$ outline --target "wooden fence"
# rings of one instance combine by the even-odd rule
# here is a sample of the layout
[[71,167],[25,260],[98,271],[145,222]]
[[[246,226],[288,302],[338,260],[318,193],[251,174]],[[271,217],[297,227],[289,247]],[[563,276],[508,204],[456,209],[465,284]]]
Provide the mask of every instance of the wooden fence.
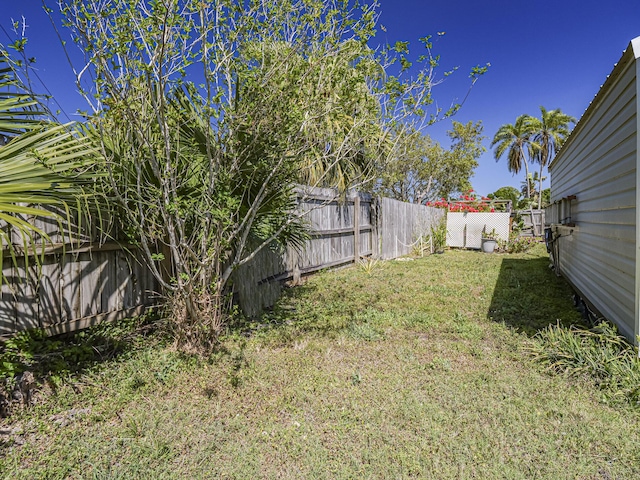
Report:
[[518,212],[524,222],[522,234],[525,236],[530,236],[539,237],[543,235],[545,224],[545,210],[533,209],[535,210],[525,210]]
[[421,238],[425,239],[430,236],[431,227],[436,225],[445,218],[445,211],[441,209],[403,202],[383,197],[378,199],[379,215],[378,219],[379,245],[379,256],[383,259],[392,259],[411,253],[417,241]]
[[[133,247],[127,249],[122,243],[100,241],[97,230],[89,226],[74,229],[73,239],[62,235],[60,225],[52,220],[34,219],[32,223],[46,233],[52,241],[45,244],[44,253],[41,245],[36,247],[35,252],[44,254],[39,269],[33,255],[29,259],[28,269],[24,259],[18,256],[14,262],[6,247],[3,251],[2,269],[6,280],[0,288],[0,336],[5,336],[29,328],[41,328],[51,335],[77,330],[99,322],[113,320],[142,313],[146,306],[157,303],[158,284]],[[14,238],[12,244],[20,245],[18,238]]]
[[234,280],[234,286],[241,308],[246,315],[256,316],[264,309],[273,305],[279,296],[282,281],[291,281],[296,285],[302,276],[319,270],[353,263],[364,257],[390,259],[409,254],[419,238],[428,236],[432,226],[444,218],[444,210],[402,202],[387,198],[374,198],[363,193],[349,195],[344,199],[337,198],[334,191],[327,189],[314,189],[306,192],[301,192],[299,203],[301,210],[306,212],[313,232],[310,240],[301,252],[291,248],[283,252],[276,252],[266,249],[237,271]]
[[[99,322],[139,314],[147,306],[159,303],[158,284],[134,248],[125,248],[115,242],[101,243],[95,229],[86,228],[71,241],[62,237],[56,222],[35,220],[36,225],[48,234],[54,245],[46,247],[40,276],[32,261],[28,270],[20,258],[17,267],[5,252],[3,263],[3,273],[9,281],[0,287],[0,337],[29,328],[43,328],[50,335],[73,331]],[[431,227],[445,215],[440,209],[405,203],[360,193],[340,198],[331,189],[308,189],[299,191],[299,210],[305,212],[312,231],[310,240],[300,252],[290,247],[284,251],[264,249],[252,260],[238,269],[232,278],[234,291],[244,313],[253,317],[273,305],[279,296],[282,282],[289,280],[297,283],[301,277],[319,270],[353,263],[364,257],[390,259],[410,253],[417,239],[429,234]]]

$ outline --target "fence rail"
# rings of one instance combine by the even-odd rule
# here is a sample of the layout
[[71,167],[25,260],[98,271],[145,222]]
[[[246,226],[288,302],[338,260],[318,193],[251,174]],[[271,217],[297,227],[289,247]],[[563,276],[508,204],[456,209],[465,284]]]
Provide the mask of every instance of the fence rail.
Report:
[[[134,247],[112,242],[100,242],[95,228],[87,222],[72,241],[65,239],[58,224],[48,220],[33,220],[48,235],[52,243],[45,246],[39,274],[33,262],[27,269],[22,258],[15,264],[7,254],[3,258],[3,273],[7,279],[0,288],[0,336],[6,336],[27,328],[42,328],[50,335],[78,330],[99,322],[139,314],[148,306],[159,303],[159,285]],[[243,311],[250,316],[258,315],[263,309],[272,306],[279,297],[283,281],[299,282],[302,276],[321,270],[357,262],[361,258],[371,256],[388,259],[408,254],[418,238],[429,234],[431,226],[442,220],[444,212],[439,209],[356,193],[340,198],[332,189],[300,189],[298,207],[310,224],[312,232],[306,246],[300,251],[290,248],[283,251],[265,248],[253,259],[235,272],[232,281],[235,294]]]

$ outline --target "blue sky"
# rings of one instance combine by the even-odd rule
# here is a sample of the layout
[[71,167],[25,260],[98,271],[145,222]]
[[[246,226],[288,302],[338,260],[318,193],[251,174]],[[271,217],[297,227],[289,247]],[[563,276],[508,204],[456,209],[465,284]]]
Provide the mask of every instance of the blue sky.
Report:
[[[488,151],[483,156],[472,182],[475,189],[484,196],[507,184],[519,187],[524,174],[514,177],[507,171],[505,158],[497,164],[489,147],[491,139],[501,124],[514,122],[517,116],[524,113],[538,115],[540,104],[549,109],[559,108],[579,119],[632,38],[640,35],[640,0],[473,0],[380,0],[380,24],[384,25],[386,32],[379,29],[377,37],[381,43],[407,39],[417,50],[419,37],[438,32],[447,32],[434,44],[434,53],[441,55],[442,72],[457,65],[459,70],[433,90],[434,95],[439,104],[446,107],[452,102],[463,98],[469,86],[468,72],[473,65],[491,63],[490,71],[477,82],[465,104],[455,119],[461,122],[482,120],[487,138],[485,145]],[[24,14],[28,25],[28,54],[36,57],[39,77],[71,117],[77,108],[85,108],[85,104],[74,92],[73,77],[51,25],[42,11],[40,0],[0,0],[3,12],[0,23],[9,32],[11,18],[18,19]],[[450,144],[445,132],[452,125],[446,120],[427,129],[426,133],[444,145]],[[6,44],[8,40],[4,32],[0,31],[0,43]]]
[[[538,115],[540,105],[550,109],[558,108],[579,119],[633,37],[640,36],[640,0],[485,0],[481,1],[457,0],[420,1],[416,0],[381,0],[381,24],[385,25],[389,42],[402,37],[412,41],[427,33],[446,32],[433,47],[441,55],[443,67],[460,66],[460,70],[434,89],[434,96],[444,105],[454,98],[462,98],[467,90],[469,67],[478,64],[492,63],[489,72],[476,83],[469,98],[455,119],[462,122],[482,120],[485,128],[487,154],[483,155],[471,183],[483,196],[505,185],[520,186],[524,173],[514,178],[507,170],[505,158],[496,163],[490,148],[491,138],[502,124],[513,123],[519,114]],[[449,144],[445,133],[451,123],[446,121],[440,125],[429,127],[426,132],[441,143]]]

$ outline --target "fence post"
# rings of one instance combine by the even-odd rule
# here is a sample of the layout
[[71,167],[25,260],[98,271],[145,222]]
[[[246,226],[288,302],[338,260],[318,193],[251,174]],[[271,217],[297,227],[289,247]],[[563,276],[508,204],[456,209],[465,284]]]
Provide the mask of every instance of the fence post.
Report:
[[380,201],[379,197],[372,197],[369,208],[370,216],[370,221],[372,229],[371,231],[371,235],[372,257],[376,259],[380,257],[380,238],[379,225],[380,205]]
[[293,285],[301,285],[300,257],[300,253],[295,249],[288,249],[295,255],[295,259],[293,264],[292,281]]
[[[382,209],[382,200],[380,196],[376,196],[375,199],[372,199],[372,205],[374,217],[372,217],[372,221],[375,244],[375,248],[376,258],[381,259],[383,250],[382,247],[383,238],[382,237],[382,227],[381,223]],[[375,200],[375,208],[373,202]]]
[[360,258],[360,196],[358,192],[356,192],[354,200],[354,259],[354,263],[358,262]]

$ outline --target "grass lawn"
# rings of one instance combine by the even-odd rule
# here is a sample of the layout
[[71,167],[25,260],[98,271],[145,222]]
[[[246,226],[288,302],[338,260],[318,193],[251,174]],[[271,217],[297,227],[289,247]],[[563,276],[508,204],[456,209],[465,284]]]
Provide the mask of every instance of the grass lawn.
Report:
[[43,403],[0,424],[8,439],[0,449],[0,471],[5,478],[329,478],[470,478],[627,479],[640,477],[640,414],[628,407],[609,407],[591,384],[549,374],[526,353],[535,332],[552,322],[579,322],[568,287],[550,271],[543,246],[527,254],[489,255],[471,251],[451,251],[410,261],[379,262],[371,271],[358,267],[318,274],[301,287],[290,289],[276,309],[259,323],[237,326],[223,341],[221,351],[207,362],[189,358],[156,339],[67,380]]

